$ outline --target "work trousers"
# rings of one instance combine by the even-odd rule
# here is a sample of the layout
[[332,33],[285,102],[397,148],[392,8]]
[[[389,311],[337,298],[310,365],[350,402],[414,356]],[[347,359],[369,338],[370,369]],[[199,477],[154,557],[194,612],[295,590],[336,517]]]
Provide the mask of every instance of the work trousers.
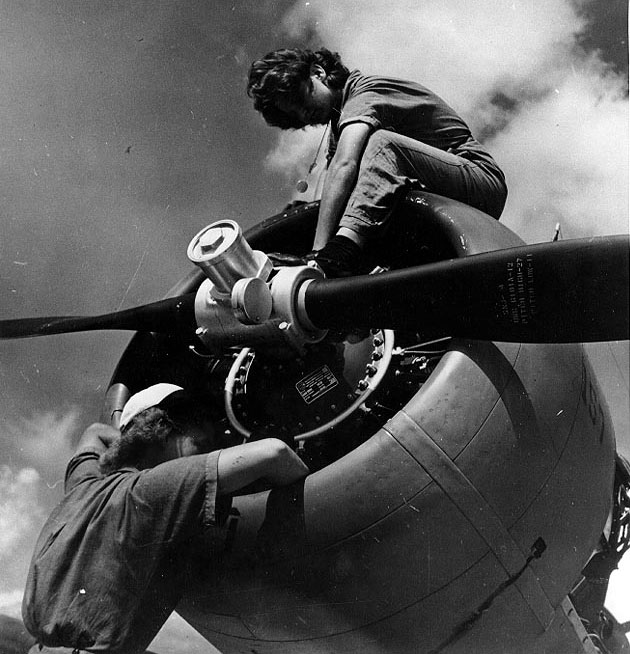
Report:
[[408,190],[416,188],[457,200],[472,206],[498,219],[504,207],[507,195],[507,189],[501,174],[493,170],[491,164],[466,158],[473,155],[444,151],[397,133],[378,129],[370,136],[362,157],[357,180],[339,225],[358,234],[362,241],[369,241],[381,233],[396,205]]

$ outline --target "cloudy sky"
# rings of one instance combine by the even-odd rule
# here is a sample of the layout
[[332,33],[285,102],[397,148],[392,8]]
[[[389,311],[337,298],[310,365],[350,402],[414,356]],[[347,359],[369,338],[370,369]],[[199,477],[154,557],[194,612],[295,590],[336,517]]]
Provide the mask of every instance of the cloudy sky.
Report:
[[[205,224],[221,218],[235,219],[246,227],[276,212],[295,196],[295,184],[309,166],[321,136],[317,129],[280,135],[256,116],[243,89],[251,60],[276,47],[301,44],[338,50],[350,67],[418,80],[439,93],[462,114],[504,168],[511,192],[503,221],[530,242],[549,241],[558,222],[565,238],[628,232],[627,6],[624,0],[357,0],[235,0],[231,2],[143,0],[24,0],[0,3],[0,222],[0,305],[3,317],[104,313],[160,298],[189,268],[185,253],[188,241]],[[16,615],[32,543],[47,513],[60,496],[64,465],[81,430],[98,416],[103,393],[128,336],[120,333],[91,333],[0,343],[0,567],[0,613]],[[628,344],[595,347],[596,361],[614,414],[621,448],[628,454]],[[161,651],[177,651],[168,643]]]

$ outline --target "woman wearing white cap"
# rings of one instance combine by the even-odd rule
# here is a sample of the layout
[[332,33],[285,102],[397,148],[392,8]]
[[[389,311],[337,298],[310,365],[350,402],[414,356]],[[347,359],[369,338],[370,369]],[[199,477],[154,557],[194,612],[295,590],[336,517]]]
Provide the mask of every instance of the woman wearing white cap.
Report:
[[86,430],[66,471],[64,499],[50,516],[37,542],[28,577],[23,604],[23,616],[26,626],[41,645],[87,651],[133,654],[144,651],[181,597],[193,558],[192,547],[201,537],[220,551],[224,526],[230,507],[230,495],[257,482],[269,487],[289,484],[305,477],[310,471],[297,455],[279,439],[266,439],[228,448],[215,430],[212,411],[174,384],[156,384],[131,397],[121,415],[121,433],[108,425],[94,424]]

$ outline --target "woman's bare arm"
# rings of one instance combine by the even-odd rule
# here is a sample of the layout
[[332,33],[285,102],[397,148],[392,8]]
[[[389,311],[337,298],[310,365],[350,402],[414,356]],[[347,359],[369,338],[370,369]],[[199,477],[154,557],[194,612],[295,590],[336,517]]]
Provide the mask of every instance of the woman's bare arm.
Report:
[[291,448],[278,439],[269,438],[262,440],[227,448],[221,451],[218,463],[218,494],[225,494],[231,493],[244,488],[257,481],[264,480],[270,486],[286,485],[303,478],[308,475],[309,469]]
[[372,128],[366,123],[358,122],[349,124],[342,130],[334,157],[331,161],[326,176],[321,199],[317,226],[313,246],[314,251],[322,249],[334,234],[342,216],[351,193],[356,183],[360,162]]

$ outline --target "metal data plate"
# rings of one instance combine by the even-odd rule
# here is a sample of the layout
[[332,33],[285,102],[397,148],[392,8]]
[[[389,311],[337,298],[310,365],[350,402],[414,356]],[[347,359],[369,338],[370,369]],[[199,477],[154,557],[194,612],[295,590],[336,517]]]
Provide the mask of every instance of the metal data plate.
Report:
[[311,347],[304,356],[281,360],[251,354],[242,361],[234,383],[232,408],[236,430],[254,433],[271,430],[281,438],[295,437],[313,432],[324,433],[354,412],[374,389],[384,374],[390,360],[385,351],[391,344],[379,329],[371,333],[340,341],[327,341]]

